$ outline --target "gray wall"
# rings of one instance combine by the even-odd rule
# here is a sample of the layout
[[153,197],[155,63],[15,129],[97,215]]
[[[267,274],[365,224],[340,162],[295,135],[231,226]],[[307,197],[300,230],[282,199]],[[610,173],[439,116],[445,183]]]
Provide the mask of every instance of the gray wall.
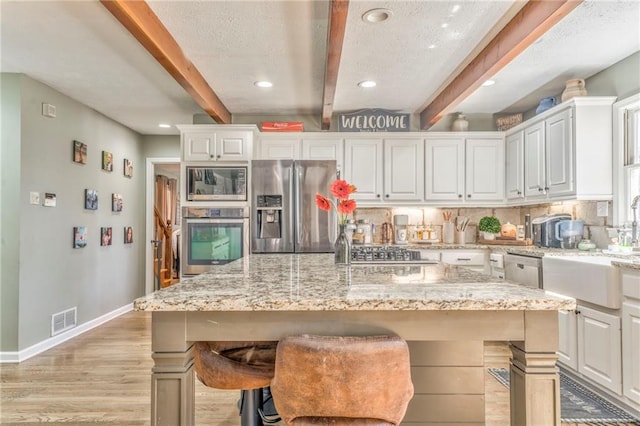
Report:
[[[19,196],[15,205],[19,210],[19,245],[11,248],[13,256],[19,257],[18,347],[3,344],[2,351],[23,350],[50,337],[51,315],[76,306],[78,310],[78,325],[87,322],[128,304],[144,293],[144,160],[140,135],[89,108],[24,75],[21,80],[20,154],[19,169],[12,177],[19,185]],[[42,202],[45,192],[56,193],[57,207],[29,204],[29,191],[40,192]],[[87,165],[72,162],[72,145],[74,138],[88,145]],[[89,244],[83,249],[73,249],[73,226],[87,226]],[[93,211],[84,209],[84,192],[86,188],[97,189],[99,196],[99,209]],[[114,167],[112,172],[101,171],[101,156],[103,149],[113,153]],[[100,247],[100,227],[113,227],[113,242],[111,246]],[[124,207],[122,212],[111,212],[111,193],[123,195]],[[41,113],[43,101],[57,107],[57,118],[45,118]],[[134,166],[133,179],[123,176],[123,158],[132,159]],[[125,225],[134,227],[134,244],[123,245]]]
[[20,160],[20,110],[21,106],[20,93],[21,76],[17,74],[0,74],[0,216],[0,347],[0,351],[16,351],[18,347],[19,260],[18,255],[20,243],[19,237],[20,215],[19,203],[20,185],[19,178],[21,165]]
[[640,92],[640,51],[639,51],[620,61],[612,66],[593,76],[586,80],[586,85],[589,96],[607,96],[616,95],[620,100]]
[[159,158],[180,158],[180,135],[142,135],[142,150],[144,158],[152,157]]

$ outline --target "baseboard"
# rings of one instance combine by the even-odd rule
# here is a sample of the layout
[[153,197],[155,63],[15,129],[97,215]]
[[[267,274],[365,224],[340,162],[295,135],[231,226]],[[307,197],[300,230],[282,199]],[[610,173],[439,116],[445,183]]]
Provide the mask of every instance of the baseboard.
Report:
[[105,323],[117,317],[133,310],[133,302],[117,309],[85,323],[79,325],[72,329],[33,345],[21,351],[5,352],[0,352],[0,364],[5,363],[20,363],[30,358],[56,346],[81,334]]

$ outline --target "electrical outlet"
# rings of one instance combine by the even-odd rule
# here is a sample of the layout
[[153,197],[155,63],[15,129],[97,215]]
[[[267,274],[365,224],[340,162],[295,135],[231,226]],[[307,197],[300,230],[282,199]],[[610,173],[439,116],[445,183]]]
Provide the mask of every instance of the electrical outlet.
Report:
[[601,201],[597,202],[597,216],[600,217],[607,217],[608,215],[608,202],[606,201]]
[[37,205],[41,204],[40,203],[40,193],[38,192],[30,192],[30,204]]

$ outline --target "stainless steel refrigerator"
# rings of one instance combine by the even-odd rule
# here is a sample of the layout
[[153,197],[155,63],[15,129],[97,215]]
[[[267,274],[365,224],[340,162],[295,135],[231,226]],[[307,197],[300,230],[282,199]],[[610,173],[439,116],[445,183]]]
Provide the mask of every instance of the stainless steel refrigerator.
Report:
[[251,178],[252,184],[251,188],[252,208],[251,229],[252,253],[332,252],[337,232],[335,211],[326,212],[319,209],[315,203],[315,194],[319,193],[329,197],[329,185],[337,178],[336,161],[303,160],[299,161],[287,160],[256,160],[252,162]]

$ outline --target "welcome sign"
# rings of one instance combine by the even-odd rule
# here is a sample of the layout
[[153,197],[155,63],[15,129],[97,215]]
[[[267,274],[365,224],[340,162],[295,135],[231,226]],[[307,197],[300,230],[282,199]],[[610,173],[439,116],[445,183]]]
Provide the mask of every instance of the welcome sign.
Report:
[[365,109],[352,112],[338,114],[339,128],[339,132],[398,132],[410,130],[410,113],[399,113],[388,110],[376,108],[377,109]]

